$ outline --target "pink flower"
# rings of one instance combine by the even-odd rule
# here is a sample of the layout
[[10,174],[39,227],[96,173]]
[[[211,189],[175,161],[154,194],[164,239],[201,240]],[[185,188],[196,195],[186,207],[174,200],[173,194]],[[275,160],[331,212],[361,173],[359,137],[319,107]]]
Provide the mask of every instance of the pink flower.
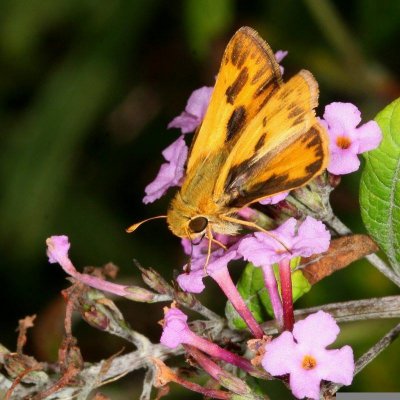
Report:
[[70,262],[68,257],[68,253],[70,246],[68,236],[64,235],[58,236],[52,236],[46,240],[47,248],[46,254],[47,254],[50,263],[54,263],[65,264],[66,262]]
[[[263,337],[264,333],[245,303],[234,283],[231,277],[227,266],[230,261],[240,258],[237,249],[239,241],[235,243],[226,250],[220,248],[212,252],[207,267],[206,264],[208,245],[208,240],[206,237],[202,242],[197,245],[198,249],[192,253],[190,271],[179,275],[177,281],[180,287],[185,291],[193,293],[199,293],[203,291],[205,287],[202,279],[209,275],[219,286],[233,306],[246,323],[254,336],[259,338]],[[227,243],[228,241],[237,240],[237,238],[229,238],[228,236],[218,235],[217,237]],[[187,242],[183,241],[186,253],[190,254],[190,248],[187,247]],[[184,269],[188,269],[186,265]]]
[[354,372],[354,360],[351,346],[345,346],[340,349],[327,350],[326,346],[334,342],[340,330],[332,316],[325,312],[320,311],[294,324],[293,333],[286,331],[265,346],[266,351],[262,361],[262,367],[273,376],[290,375],[289,385],[294,395],[298,398],[308,397],[314,399],[319,399],[320,386],[321,380],[325,380],[344,385],[350,385],[352,381]]
[[355,105],[348,103],[335,102],[326,106],[324,115],[321,121],[328,131],[330,139],[330,162],[327,169],[333,174],[338,175],[346,174],[356,171],[360,165],[360,161],[357,155],[376,148],[382,140],[382,134],[378,124],[374,121],[370,121],[356,128],[361,121],[361,113]]
[[165,314],[163,322],[163,330],[160,342],[166,346],[170,348],[175,348],[179,345],[188,341],[188,337],[192,335],[192,333],[187,323],[188,318],[183,312],[176,308],[169,308]]
[[202,121],[204,117],[210,101],[213,87],[207,87],[205,86],[193,91],[187,102],[185,109],[180,115],[176,117],[168,124],[168,128],[180,128],[183,134],[187,133],[192,132],[199,126]]
[[65,272],[74,277],[76,277],[79,273],[77,272],[68,255],[70,245],[68,236],[64,235],[57,236],[52,236],[47,239],[46,240],[47,249],[46,253],[51,264],[57,263],[62,266]]
[[174,142],[162,152],[163,157],[165,158],[167,162],[161,165],[160,169],[156,178],[151,183],[146,186],[145,190],[146,196],[142,199],[145,204],[150,203],[162,197],[169,188],[175,186],[179,186],[183,177],[185,172],[184,167],[188,153],[188,148],[182,135]]
[[183,312],[176,308],[166,308],[164,310],[163,330],[160,342],[164,345],[170,348],[175,348],[181,344],[187,344],[192,346],[211,356],[232,364],[237,366],[242,369],[249,372],[254,370],[254,368],[250,362],[246,359],[220,347],[216,344],[194,333],[189,327],[187,321],[187,317]]
[[[221,247],[220,249],[213,251],[210,256],[209,262],[206,268],[207,274],[204,267],[206,262],[207,254],[198,253],[200,254],[196,257],[191,258],[190,272],[181,274],[177,277],[177,281],[180,287],[185,291],[193,293],[201,293],[205,287],[203,280],[208,274],[212,277],[221,269],[226,268],[229,262],[235,259],[239,258],[236,249],[232,248],[225,252]],[[207,238],[204,242],[208,242]],[[186,265],[184,269],[188,268]]]
[[289,192],[283,192],[271,197],[269,197],[258,202],[261,204],[264,205],[273,205],[278,203],[286,198],[289,194]]
[[[238,248],[238,252],[247,260],[258,266],[270,265],[281,261],[287,258],[292,258],[296,256],[308,257],[314,254],[322,253],[328,249],[330,241],[330,234],[323,223],[309,216],[297,227],[297,220],[293,218],[289,219],[275,230],[270,231],[276,238],[261,232],[256,232],[252,235],[245,238],[241,241]],[[287,251],[284,247],[279,241],[286,245]]]
[[76,269],[69,257],[68,253],[70,246],[68,237],[64,235],[52,236],[46,240],[47,248],[47,254],[50,263],[57,263],[62,267],[65,272],[77,280],[91,287],[118,295],[119,296],[130,297],[130,287],[125,285],[121,285],[106,281],[95,276],[80,273]]

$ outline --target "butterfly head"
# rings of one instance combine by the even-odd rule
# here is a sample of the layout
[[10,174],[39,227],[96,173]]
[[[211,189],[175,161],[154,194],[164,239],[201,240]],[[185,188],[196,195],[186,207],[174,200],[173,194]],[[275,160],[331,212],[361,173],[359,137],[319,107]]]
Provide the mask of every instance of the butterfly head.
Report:
[[[223,220],[220,214],[215,213],[214,210],[207,212],[206,210],[196,207],[185,202],[178,191],[178,194],[172,202],[167,214],[167,221],[169,229],[178,237],[193,239],[198,238],[211,233],[221,233],[231,235],[236,234],[240,227],[236,225]],[[207,203],[206,209],[210,210],[212,207],[210,203]]]

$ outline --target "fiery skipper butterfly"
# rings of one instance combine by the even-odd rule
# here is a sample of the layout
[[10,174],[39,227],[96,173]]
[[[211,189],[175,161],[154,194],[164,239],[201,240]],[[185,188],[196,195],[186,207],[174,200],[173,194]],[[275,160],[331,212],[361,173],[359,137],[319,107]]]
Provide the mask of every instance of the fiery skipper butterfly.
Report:
[[[170,230],[179,237],[192,239],[204,235],[208,236],[210,249],[213,233],[234,234],[243,226],[263,230],[253,223],[238,219],[235,214],[242,208],[263,199],[304,185],[324,170],[328,161],[328,140],[324,129],[317,121],[314,110],[318,100],[318,85],[310,72],[302,70],[287,82],[283,83],[279,66],[271,49],[255,31],[248,27],[241,27],[227,45],[207,112],[193,139],[187,164],[185,180],[170,205],[167,215],[154,218],[166,218]],[[128,232],[135,230],[143,221],[128,228]]]

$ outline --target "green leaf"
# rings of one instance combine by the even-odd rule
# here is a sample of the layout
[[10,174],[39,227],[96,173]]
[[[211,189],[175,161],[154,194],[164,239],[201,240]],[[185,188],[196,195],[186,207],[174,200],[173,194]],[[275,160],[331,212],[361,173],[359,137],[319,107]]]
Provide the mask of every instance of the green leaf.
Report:
[[379,147],[365,154],[366,163],[362,175],[360,189],[360,202],[362,219],[369,233],[385,252],[394,270],[400,275],[400,99],[397,99],[377,115],[376,120],[382,130],[383,139]]
[[[245,268],[237,284],[238,291],[255,318],[257,322],[261,323],[274,316],[268,292],[265,287],[262,269],[249,263]],[[310,290],[311,286],[300,270],[295,270],[292,274],[292,282],[293,300],[295,301]],[[231,328],[236,329],[245,329],[247,326],[243,320],[236,311],[229,300],[225,309],[225,313]],[[300,263],[300,257],[296,257],[291,260],[291,267],[293,271]],[[280,287],[278,265],[274,264],[274,271],[278,284],[279,289]]]

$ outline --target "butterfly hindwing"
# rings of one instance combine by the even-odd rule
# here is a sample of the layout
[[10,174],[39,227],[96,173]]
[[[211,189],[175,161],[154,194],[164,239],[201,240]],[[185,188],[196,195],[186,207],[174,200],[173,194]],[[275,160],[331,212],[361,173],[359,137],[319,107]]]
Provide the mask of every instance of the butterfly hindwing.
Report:
[[221,170],[214,188],[213,196],[215,201],[222,198],[227,207],[239,208],[266,197],[302,186],[321,172],[326,167],[327,159],[327,141],[324,128],[319,125],[315,117],[314,108],[317,104],[318,90],[316,81],[308,71],[302,71],[278,88],[243,131],[231,150]]
[[226,48],[208,109],[202,124],[194,138],[188,161],[187,169],[188,175],[193,168],[198,168],[199,164],[209,159],[211,155],[224,149],[232,147],[255,116],[281,84],[281,74],[273,53],[269,46],[263,41],[253,29],[244,27],[237,31]]

